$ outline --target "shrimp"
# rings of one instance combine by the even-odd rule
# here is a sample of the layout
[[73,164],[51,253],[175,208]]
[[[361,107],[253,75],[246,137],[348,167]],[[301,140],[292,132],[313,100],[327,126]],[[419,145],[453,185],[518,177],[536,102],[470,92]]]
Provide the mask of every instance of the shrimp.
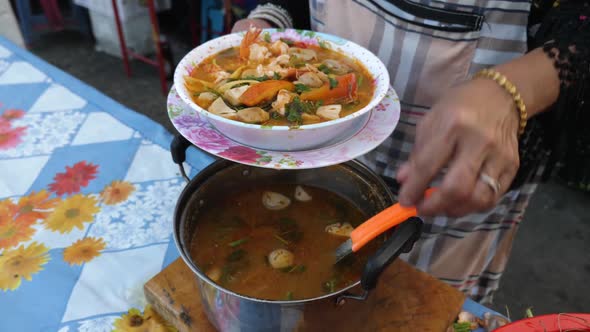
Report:
[[256,42],[257,39],[262,31],[262,29],[254,27],[255,26],[250,26],[249,30],[248,30],[244,36],[244,37],[240,46],[240,51],[239,49],[240,57],[244,60],[248,60],[250,53],[250,45],[251,45]]

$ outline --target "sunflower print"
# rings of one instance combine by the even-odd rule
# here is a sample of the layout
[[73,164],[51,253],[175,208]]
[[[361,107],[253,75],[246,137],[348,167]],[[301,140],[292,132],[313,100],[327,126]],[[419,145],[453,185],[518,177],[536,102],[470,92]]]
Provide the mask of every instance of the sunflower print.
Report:
[[135,187],[131,183],[124,181],[113,181],[112,183],[104,188],[101,194],[101,198],[104,204],[110,205],[114,205],[122,202],[126,200],[135,189]]
[[44,219],[49,214],[50,210],[57,204],[60,199],[58,198],[49,199],[50,193],[45,190],[42,190],[37,193],[33,192],[26,196],[20,198],[16,207],[17,208],[18,218],[24,221],[31,222],[35,222],[40,219]]
[[26,247],[24,245],[12,250],[5,250],[0,257],[0,288],[4,291],[17,289],[20,285],[23,277],[28,281],[32,281],[32,276],[42,270],[42,266],[49,261],[48,248],[41,244],[34,242]]
[[72,265],[80,265],[88,262],[92,260],[96,257],[100,255],[100,251],[104,249],[106,245],[102,238],[87,237],[77,241],[68,247],[64,249],[63,256],[64,261]]
[[35,222],[25,218],[15,218],[18,209],[16,205],[9,200],[5,200],[0,202],[0,249],[7,249],[16,246],[20,243],[30,240],[35,233],[35,229],[31,227]]
[[177,330],[167,322],[152,309],[149,304],[144,310],[143,316],[139,310],[134,308],[129,310],[128,313],[115,320],[113,332],[176,332]]
[[93,215],[97,213],[100,209],[97,205],[97,200],[92,196],[77,194],[62,201],[56,206],[54,210],[43,222],[45,226],[49,229],[63,234],[71,232],[75,227],[81,230],[84,228],[84,223],[89,223],[94,220]]

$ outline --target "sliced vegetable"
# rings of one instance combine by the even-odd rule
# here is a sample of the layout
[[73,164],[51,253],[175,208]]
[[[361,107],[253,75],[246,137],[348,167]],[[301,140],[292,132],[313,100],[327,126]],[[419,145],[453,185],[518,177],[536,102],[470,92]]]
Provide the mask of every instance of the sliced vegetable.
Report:
[[235,79],[239,79],[242,73],[246,67],[247,66],[240,66],[230,75],[230,79],[235,80]]
[[287,292],[286,299],[288,301],[294,300],[293,299],[293,293],[294,292],[291,291]]
[[277,94],[282,89],[294,92],[295,88],[294,84],[288,81],[276,80],[269,80],[253,85],[241,95],[240,100],[242,103],[248,106],[254,106],[266,101],[272,100]]
[[294,266],[288,270],[288,273],[301,273],[305,271],[306,269],[305,265],[296,265]]
[[301,94],[301,99],[304,100],[315,101],[322,100],[326,104],[344,104],[352,102],[357,99],[357,91],[356,76],[353,72],[336,78],[338,83],[336,87],[331,89],[329,84],[325,84],[321,87]]
[[250,79],[244,79],[242,80],[236,80],[225,83],[217,87],[217,91],[222,94],[228,90],[233,88],[239,85],[246,84],[256,84],[260,82],[258,80]]
[[213,83],[209,82],[189,76],[187,75],[188,76],[184,76],[186,85],[188,89],[194,92],[197,92],[206,91],[207,88],[211,89],[215,89],[215,85]]
[[245,243],[248,242],[249,239],[247,238],[243,238],[229,243],[228,245],[231,247],[236,247]]

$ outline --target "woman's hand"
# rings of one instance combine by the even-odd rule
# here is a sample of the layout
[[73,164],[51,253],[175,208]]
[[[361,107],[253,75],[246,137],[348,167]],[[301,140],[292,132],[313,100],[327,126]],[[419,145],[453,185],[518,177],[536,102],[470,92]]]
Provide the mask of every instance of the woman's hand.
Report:
[[[492,208],[502,195],[509,187],[519,167],[519,161],[517,133],[519,125],[519,116],[513,101],[509,94],[493,80],[482,78],[470,81],[447,92],[444,97],[433,106],[431,112],[424,117],[418,125],[414,148],[409,159],[398,171],[397,179],[402,184],[399,197],[402,205],[416,205],[422,215],[444,215],[456,217]],[[424,191],[444,167],[448,167],[439,189],[427,198],[423,199]],[[480,179],[481,174],[489,176],[500,184],[499,192],[495,192],[492,187]]]
[[242,19],[235,22],[231,32],[233,33],[248,30],[250,26],[252,26],[263,29],[272,28],[273,26],[268,22],[264,20],[260,19]]

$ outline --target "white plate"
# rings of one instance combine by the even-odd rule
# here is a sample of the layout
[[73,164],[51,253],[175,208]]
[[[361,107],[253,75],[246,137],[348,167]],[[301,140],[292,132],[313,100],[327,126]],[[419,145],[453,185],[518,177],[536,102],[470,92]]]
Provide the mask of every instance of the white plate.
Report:
[[174,126],[186,139],[199,148],[218,157],[239,163],[258,167],[282,169],[306,169],[323,167],[342,163],[354,159],[371,151],[383,142],[394,130],[399,120],[400,114],[400,106],[398,96],[391,87],[383,99],[369,114],[369,118],[365,126],[354,135],[348,139],[335,144],[307,151],[275,151],[252,148],[229,139],[210,124],[204,116],[186,105],[173,87],[169,93],[167,103],[168,114]]

